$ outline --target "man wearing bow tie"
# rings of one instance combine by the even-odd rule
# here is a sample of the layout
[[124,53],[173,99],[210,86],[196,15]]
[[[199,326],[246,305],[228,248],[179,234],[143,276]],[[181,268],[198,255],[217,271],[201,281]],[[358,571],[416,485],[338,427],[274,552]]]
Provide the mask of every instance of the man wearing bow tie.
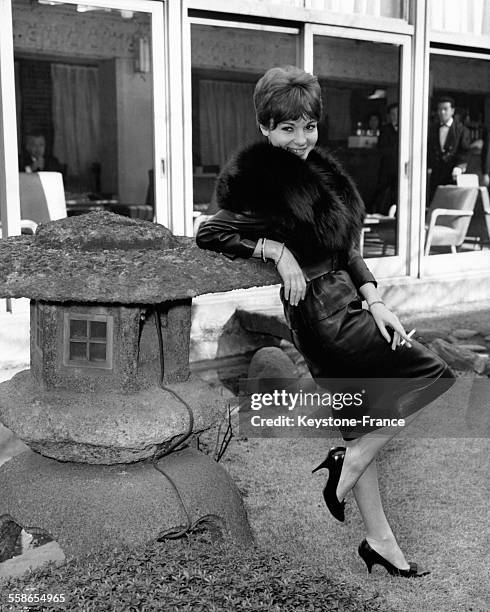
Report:
[[454,119],[455,103],[453,98],[443,97],[438,100],[437,108],[438,120],[429,129],[427,162],[429,174],[429,206],[438,185],[454,184],[457,176],[466,170],[470,144],[470,135],[468,129]]

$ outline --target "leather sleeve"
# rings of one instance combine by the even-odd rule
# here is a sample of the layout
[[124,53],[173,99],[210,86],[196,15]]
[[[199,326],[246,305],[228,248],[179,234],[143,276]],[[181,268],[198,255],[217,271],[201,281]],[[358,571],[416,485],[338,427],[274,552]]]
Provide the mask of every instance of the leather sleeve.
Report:
[[254,252],[258,239],[266,234],[268,227],[266,220],[251,213],[237,213],[221,209],[211,217],[200,225],[196,237],[196,243],[201,248],[215,251],[223,254],[233,260],[237,257],[250,258]]
[[[352,246],[348,253],[347,265],[347,269],[357,290],[366,283],[371,282],[377,287],[377,282],[370,270],[368,268],[357,247]],[[365,298],[360,294],[361,299]]]

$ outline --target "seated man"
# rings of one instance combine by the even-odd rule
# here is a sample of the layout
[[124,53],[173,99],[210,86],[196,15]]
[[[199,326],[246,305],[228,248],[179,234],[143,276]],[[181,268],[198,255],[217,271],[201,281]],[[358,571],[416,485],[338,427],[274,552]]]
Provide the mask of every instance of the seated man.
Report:
[[42,171],[63,172],[64,169],[56,157],[46,154],[46,140],[44,134],[32,133],[26,137],[25,146],[25,150],[20,153],[19,160],[19,172],[33,172]]

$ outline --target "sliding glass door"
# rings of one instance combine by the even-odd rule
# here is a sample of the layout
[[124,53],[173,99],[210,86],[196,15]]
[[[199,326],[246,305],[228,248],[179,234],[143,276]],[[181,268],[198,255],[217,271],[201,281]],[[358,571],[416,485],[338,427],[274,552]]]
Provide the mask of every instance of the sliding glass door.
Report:
[[168,193],[164,162],[167,155],[166,92],[164,45],[164,3],[141,0],[87,0],[82,4],[72,0],[12,0],[13,50],[14,54],[18,165],[19,172],[56,171],[62,172],[68,215],[100,208],[151,219],[155,216],[163,223],[168,222]]
[[325,108],[325,115],[320,131],[320,143],[337,157],[354,180],[366,207],[367,214],[361,244],[364,257],[370,259],[370,266],[381,276],[405,275],[407,271],[407,256],[408,234],[412,205],[409,195],[409,176],[410,90],[410,68],[411,40],[409,36],[314,25],[312,29],[313,41],[313,72],[320,78]]
[[265,71],[276,65],[297,64],[299,55],[299,29],[290,27],[253,24],[191,17],[192,130],[193,216],[197,217],[202,213],[213,212],[215,205],[213,198],[214,186],[218,173],[232,153],[245,145],[263,138],[256,124],[252,98],[256,82]]

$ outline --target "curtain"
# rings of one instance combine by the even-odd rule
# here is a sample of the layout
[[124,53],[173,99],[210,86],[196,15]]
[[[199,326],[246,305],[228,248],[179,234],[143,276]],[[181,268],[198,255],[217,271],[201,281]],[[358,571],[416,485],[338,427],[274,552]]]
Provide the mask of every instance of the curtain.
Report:
[[51,68],[53,95],[52,105],[53,111],[54,141],[53,152],[60,162],[67,164],[67,174],[71,176],[84,176],[90,173],[91,165],[99,160],[99,101],[98,68],[58,64],[52,63]]
[[201,80],[199,86],[199,125],[201,160],[201,165],[217,165],[222,167],[229,158],[232,152],[245,145],[260,139],[260,133],[256,125],[253,104],[253,98],[254,84],[216,80]]
[[312,0],[312,8],[317,9],[350,14],[355,14],[379,16],[394,18],[404,18],[403,11],[403,0]]
[[486,35],[490,34],[490,2],[487,0],[432,0],[429,5],[430,12],[429,15],[431,28],[435,30],[475,34],[476,35]]

